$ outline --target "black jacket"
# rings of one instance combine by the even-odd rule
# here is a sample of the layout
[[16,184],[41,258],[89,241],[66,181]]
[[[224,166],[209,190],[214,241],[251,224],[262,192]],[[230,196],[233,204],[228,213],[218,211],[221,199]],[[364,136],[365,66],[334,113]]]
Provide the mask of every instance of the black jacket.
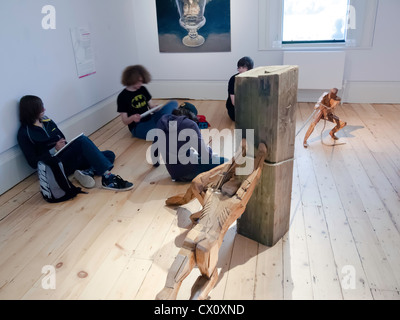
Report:
[[32,168],[36,169],[38,161],[42,161],[46,163],[52,157],[50,150],[54,148],[56,144],[60,139],[65,138],[64,134],[60,131],[54,121],[48,118],[42,119],[43,128],[33,125],[23,125],[18,129],[17,139],[20,147],[28,163]]

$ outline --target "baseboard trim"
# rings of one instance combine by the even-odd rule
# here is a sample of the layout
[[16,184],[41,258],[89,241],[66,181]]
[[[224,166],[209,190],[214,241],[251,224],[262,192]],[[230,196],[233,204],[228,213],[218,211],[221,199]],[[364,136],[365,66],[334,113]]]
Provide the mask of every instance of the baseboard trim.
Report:
[[396,104],[400,103],[400,98],[398,93],[400,90],[400,82],[358,82],[354,81],[345,83],[344,89],[345,91],[343,97],[344,102],[353,103],[365,103],[388,104]]
[[[167,81],[158,80],[149,84],[148,87],[154,98],[163,99],[171,99],[175,98],[184,99],[209,100],[226,100],[228,95],[227,90],[227,81],[175,81],[171,80]],[[355,81],[351,82],[346,82],[339,94],[343,98],[343,102],[352,103],[400,103],[400,98],[398,94],[400,90],[400,82],[360,82]],[[298,102],[316,102],[321,95],[321,90],[299,90],[298,97]]]
[[[339,91],[339,95],[345,103],[365,103],[388,104],[400,104],[400,98],[398,94],[400,90],[400,82],[346,82],[343,87],[343,89]],[[316,102],[321,94],[321,90],[299,90],[298,97],[298,102]]]

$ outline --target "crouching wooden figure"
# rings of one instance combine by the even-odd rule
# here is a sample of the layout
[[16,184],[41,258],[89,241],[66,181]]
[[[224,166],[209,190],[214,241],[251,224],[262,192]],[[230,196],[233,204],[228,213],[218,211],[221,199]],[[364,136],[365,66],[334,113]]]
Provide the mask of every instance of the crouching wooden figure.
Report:
[[316,114],[304,138],[303,145],[307,149],[308,145],[307,141],[316,126],[321,119],[332,122],[336,125],[329,133],[333,140],[338,140],[335,134],[336,133],[347,125],[347,123],[341,120],[334,113],[335,109],[339,104],[341,100],[337,95],[338,91],[338,88],[333,88],[328,94],[324,95],[320,101],[316,104],[315,109]]
[[166,202],[167,205],[184,205],[196,197],[202,205],[202,210],[191,215],[191,219],[194,225],[188,234],[179,253],[169,271],[164,289],[157,296],[158,300],[176,299],[178,292],[183,280],[189,275],[193,268],[197,265],[202,275],[196,281],[192,289],[191,299],[197,299],[204,300],[215,285],[218,278],[217,264],[219,251],[225,235],[230,226],[242,215],[260,177],[267,151],[265,144],[259,144],[257,156],[254,160],[254,171],[244,179],[239,180],[234,173],[238,163],[243,163],[237,160],[244,158],[246,151],[246,144],[243,140],[241,149],[237,152],[232,161],[207,172],[201,174],[194,179],[186,193],[169,198]]

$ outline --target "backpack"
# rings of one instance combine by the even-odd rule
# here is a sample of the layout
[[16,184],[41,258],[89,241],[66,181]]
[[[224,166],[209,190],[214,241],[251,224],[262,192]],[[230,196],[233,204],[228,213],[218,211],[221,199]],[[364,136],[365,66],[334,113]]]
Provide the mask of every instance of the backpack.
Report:
[[207,121],[206,118],[206,116],[202,115],[198,115],[197,117],[199,122],[198,125],[200,129],[206,129],[211,126],[210,125]]
[[69,180],[65,174],[64,169],[62,162],[54,158],[50,161],[46,163],[42,161],[38,161],[38,174],[40,186],[40,191],[43,197],[47,202],[54,203],[62,202],[73,198],[80,193],[86,193],[81,190],[81,188],[75,187]]

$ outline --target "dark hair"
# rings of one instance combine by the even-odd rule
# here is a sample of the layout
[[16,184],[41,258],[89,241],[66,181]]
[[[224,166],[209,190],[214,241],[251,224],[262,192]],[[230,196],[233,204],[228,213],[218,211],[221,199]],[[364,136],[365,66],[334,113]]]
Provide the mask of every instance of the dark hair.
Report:
[[197,116],[192,112],[185,108],[177,108],[172,111],[172,114],[176,116],[184,116],[193,121],[197,123],[199,122]]
[[136,83],[140,80],[142,80],[145,85],[151,81],[151,75],[145,67],[141,65],[132,65],[134,66],[130,66],[126,67],[122,74],[121,81],[122,85],[126,86],[130,86],[135,84]]
[[27,125],[34,124],[38,118],[41,112],[42,114],[44,107],[42,100],[39,97],[30,95],[26,95],[20,99],[19,108],[19,118],[22,125]]
[[248,56],[242,58],[238,61],[237,65],[238,69],[240,67],[247,67],[248,71],[249,70],[253,69],[254,65],[254,64],[253,60],[249,57],[246,57]]

